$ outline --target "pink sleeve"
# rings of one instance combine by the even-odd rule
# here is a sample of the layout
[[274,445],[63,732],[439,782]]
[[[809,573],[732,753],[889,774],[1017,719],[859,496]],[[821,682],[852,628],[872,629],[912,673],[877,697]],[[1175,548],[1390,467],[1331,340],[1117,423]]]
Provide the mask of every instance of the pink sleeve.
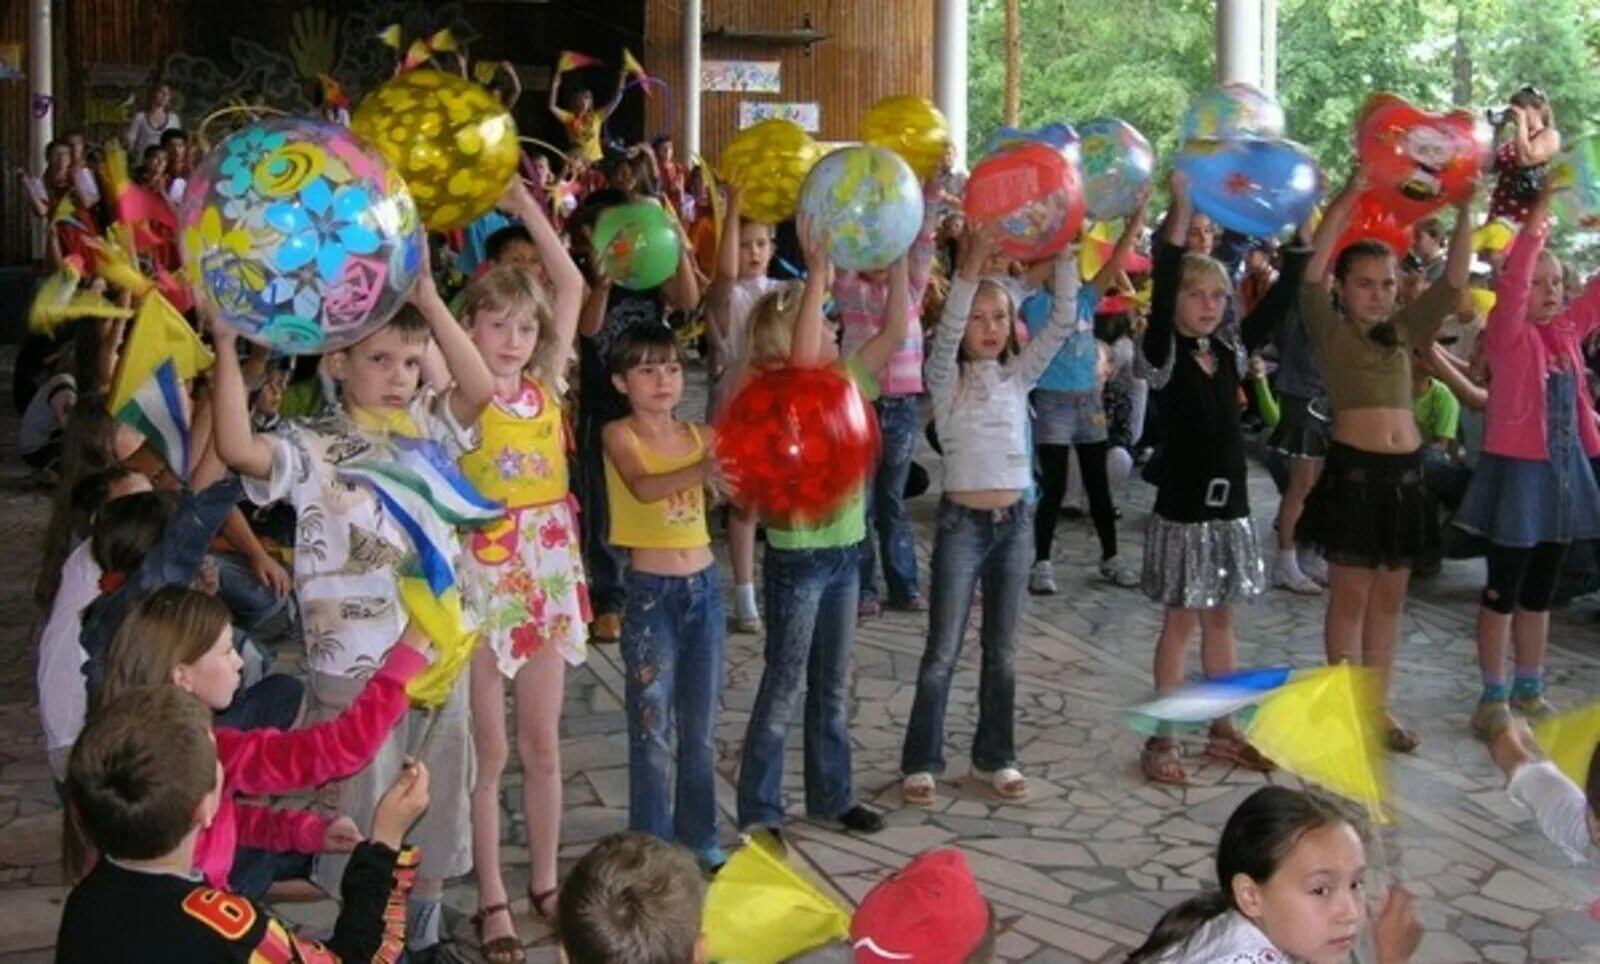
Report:
[[936,248],[935,241],[938,212],[942,197],[942,191],[936,181],[925,189],[924,200],[924,218],[922,226],[909,252],[908,271],[910,302],[913,311],[919,314],[929,281]]
[[310,811],[293,809],[277,810],[263,805],[235,804],[236,845],[252,847],[274,853],[294,853],[315,854],[321,851],[327,827],[332,822]]
[[394,645],[377,673],[371,678],[353,702],[333,720],[296,730],[264,729],[245,731],[217,728],[218,752],[229,782],[238,795],[274,794],[309,788],[352,775],[368,764],[408,707],[406,684],[428,665],[425,657],[407,645]]
[[1545,231],[1529,224],[1519,232],[1504,263],[1496,288],[1496,302],[1488,317],[1485,333],[1490,349],[1505,347],[1512,335],[1525,321],[1530,296],[1534,264],[1545,243]]

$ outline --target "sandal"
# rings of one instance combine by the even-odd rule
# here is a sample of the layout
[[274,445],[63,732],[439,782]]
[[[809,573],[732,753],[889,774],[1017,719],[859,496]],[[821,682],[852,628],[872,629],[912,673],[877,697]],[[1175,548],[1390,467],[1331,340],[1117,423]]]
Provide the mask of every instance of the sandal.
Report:
[[1152,782],[1176,786],[1188,786],[1190,782],[1188,772],[1182,766],[1178,743],[1174,739],[1163,737],[1152,737],[1146,743],[1141,753],[1140,763],[1142,772]]
[[974,768],[971,772],[972,778],[987,782],[997,797],[1004,800],[1017,801],[1025,799],[1028,794],[1028,785],[1025,777],[1015,767],[1003,767],[991,772]]
[[917,772],[907,775],[902,782],[902,795],[905,803],[917,806],[929,806],[936,802],[937,796],[936,782],[932,774],[927,772]]
[[486,940],[484,936],[486,919],[503,912],[511,918],[511,909],[509,903],[501,903],[482,908],[470,919],[477,933],[479,944],[479,952],[488,964],[521,964],[526,961],[526,953],[520,939],[514,933]]
[[1276,765],[1252,746],[1235,729],[1214,726],[1210,732],[1204,753],[1208,758],[1232,764],[1242,768],[1258,772],[1270,772],[1277,769]]
[[549,905],[553,902],[558,893],[558,888],[551,888],[546,891],[535,893],[530,886],[528,893],[530,911],[538,919],[548,925],[554,925],[555,919],[555,911],[550,909]]
[[1391,752],[1408,754],[1414,752],[1420,745],[1420,739],[1415,731],[1405,728],[1397,723],[1392,723],[1386,730],[1383,737],[1386,748]]

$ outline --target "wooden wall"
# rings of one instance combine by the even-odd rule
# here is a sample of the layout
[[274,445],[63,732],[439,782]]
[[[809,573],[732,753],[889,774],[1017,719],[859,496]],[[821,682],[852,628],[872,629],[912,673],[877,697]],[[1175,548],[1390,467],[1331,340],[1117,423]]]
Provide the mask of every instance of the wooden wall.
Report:
[[[26,80],[0,80],[0,173],[4,179],[0,184],[0,252],[5,255],[0,263],[9,264],[28,259],[30,244],[31,218],[24,193],[15,176],[16,168],[38,169],[44,159],[32,159],[29,143],[30,107],[30,86]],[[28,55],[26,44],[28,33],[28,4],[19,0],[7,0],[0,8],[0,41],[24,43],[24,63]]]
[[[701,142],[703,155],[714,160],[738,130],[739,101],[816,102],[820,108],[820,130],[812,136],[824,141],[856,141],[861,116],[880,98],[900,93],[932,97],[934,0],[703,0],[704,28],[711,31],[793,30],[800,27],[809,13],[811,25],[829,36],[809,47],[748,40],[705,39],[701,60],[779,61],[781,91],[776,94],[706,91],[702,96]],[[677,3],[649,2],[647,8],[644,66],[667,80],[675,97],[682,88],[681,20]],[[668,126],[668,109],[658,100],[650,105],[645,124],[652,135]],[[670,110],[672,135],[681,140],[681,108],[675,103]]]

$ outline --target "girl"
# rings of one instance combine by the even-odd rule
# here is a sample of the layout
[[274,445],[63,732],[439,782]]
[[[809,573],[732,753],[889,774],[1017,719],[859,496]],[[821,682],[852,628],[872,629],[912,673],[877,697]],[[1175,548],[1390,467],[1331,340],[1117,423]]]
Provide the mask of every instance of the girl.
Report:
[[[1230,283],[1222,265],[1200,251],[1209,238],[1209,224],[1196,225],[1185,176],[1174,173],[1170,183],[1173,205],[1156,252],[1151,314],[1142,345],[1161,417],[1163,446],[1150,473],[1159,491],[1147,530],[1142,582],[1147,596],[1166,606],[1154,658],[1154,682],[1159,693],[1183,683],[1186,644],[1198,623],[1201,634],[1201,665],[1208,678],[1226,674],[1235,668],[1232,603],[1255,597],[1263,588],[1264,572],[1250,511],[1238,403],[1242,352],[1264,338],[1258,311],[1236,334],[1231,327],[1218,332],[1229,306]],[[1148,740],[1141,755],[1141,770],[1152,781],[1180,785],[1188,783],[1177,740],[1163,731]],[[1228,719],[1212,722],[1205,755],[1253,770],[1269,770],[1273,766],[1244,742]]]
[[516,939],[500,865],[499,785],[509,752],[504,709],[506,679],[514,688],[516,742],[523,771],[522,798],[530,852],[530,902],[534,914],[553,920],[561,805],[559,725],[566,665],[583,663],[590,615],[574,505],[569,488],[566,423],[561,398],[586,284],[537,202],[519,181],[508,194],[506,210],[526,224],[555,293],[551,301],[530,271],[518,265],[497,266],[473,281],[465,291],[464,318],[473,340],[495,379],[495,399],[481,417],[482,444],[460,460],[463,473],[485,496],[507,505],[505,520],[471,535],[464,560],[466,596],[489,643],[477,651],[469,674],[478,777],[472,795],[473,851],[482,908],[476,918],[486,958],[495,964],[523,960],[523,950]]
[[[864,492],[851,493],[832,517],[818,521],[769,518],[762,576],[767,622],[765,665],[743,743],[737,798],[738,821],[741,831],[766,830],[778,836],[783,820],[783,767],[788,725],[799,690],[805,687],[805,802],[809,816],[857,833],[873,833],[883,828],[882,816],[856,802],[853,789],[846,689],[859,598],[859,544],[865,536]],[[817,367],[838,363],[836,343],[823,318],[822,306],[830,289],[832,267],[806,219],[799,224],[808,274],[803,286],[792,283],[765,296],[752,309],[745,371],[782,367]],[[877,392],[874,373],[882,369],[905,338],[909,304],[909,273],[904,257],[889,268],[891,297],[884,327],[843,364],[850,378],[868,399]]]
[[996,248],[991,234],[969,234],[930,352],[927,377],[937,434],[944,447],[945,481],[932,557],[929,634],[902,754],[903,796],[909,804],[930,805],[936,796],[935,777],[944,770],[943,730],[950,685],[969,618],[974,591],[981,584],[983,607],[981,642],[982,652],[978,729],[972,745],[972,776],[989,783],[1001,798],[1015,801],[1027,795],[1027,783],[1018,769],[1013,734],[1013,655],[1031,545],[1033,507],[1026,496],[1033,483],[1028,428],[1028,396],[1078,319],[1092,319],[1094,305],[1142,228],[1142,211],[1130,219],[1116,249],[1081,301],[1075,256],[1066,249],[1055,260],[1055,308],[1051,323],[1018,355],[1014,343],[1015,305],[1001,286],[980,280],[982,267]]
[[[629,728],[629,829],[680,843],[694,852],[705,870],[714,873],[727,859],[718,842],[714,726],[722,687],[725,632],[720,580],[707,525],[705,487],[713,480],[715,435],[703,425],[679,422],[673,413],[683,395],[683,357],[673,332],[664,328],[640,328],[620,338],[611,355],[612,378],[629,401],[632,415],[608,424],[603,432],[612,541],[630,552],[621,650],[627,668],[626,700]],[[676,735],[676,788],[671,780]]]
[[[286,794],[348,777],[365,767],[408,707],[406,685],[427,666],[427,638],[410,625],[354,701],[332,721],[297,730],[215,728],[219,764],[222,771],[221,804],[213,823],[201,832],[195,851],[195,865],[211,885],[259,898],[275,879],[288,879],[273,870],[275,861],[254,858],[235,867],[236,846],[273,853],[349,852],[362,837],[348,816],[328,822],[306,811],[285,811],[234,803],[234,798]],[[143,598],[118,628],[107,658],[107,676],[96,705],[107,705],[127,689],[169,682],[192,694],[217,712],[229,708],[239,688],[242,662],[236,650],[229,611],[216,597],[183,587],[165,587]],[[309,875],[309,861],[304,861],[289,877]]]
[[[1585,457],[1600,456],[1600,434],[1586,380],[1581,345],[1600,325],[1600,282],[1593,282],[1570,303],[1565,303],[1561,264],[1546,248],[1549,187],[1539,195],[1506,261],[1484,337],[1490,373],[1483,452],[1455,524],[1487,540],[1488,577],[1477,617],[1477,644],[1484,689],[1470,725],[1478,738],[1487,740],[1510,722],[1508,706],[1534,721],[1551,711],[1543,696],[1543,666],[1549,629],[1549,605],[1564,554],[1573,541],[1600,537],[1600,492]],[[1515,678],[1508,692],[1504,663],[1509,635],[1515,643]]]
[[[1331,664],[1353,659],[1382,671],[1384,693],[1398,642],[1400,617],[1411,569],[1433,537],[1437,521],[1424,492],[1420,436],[1412,407],[1411,346],[1429,346],[1442,320],[1454,311],[1469,279],[1472,228],[1469,199],[1461,203],[1444,275],[1404,309],[1396,313],[1397,269],[1395,254],[1378,241],[1356,241],[1333,257],[1335,244],[1347,226],[1361,184],[1358,176],[1336,197],[1318,230],[1300,295],[1300,315],[1326,385],[1333,413],[1331,443],[1323,472],[1307,499],[1297,533],[1300,543],[1320,550],[1329,563],[1330,592],[1326,618],[1326,653]],[[1394,752],[1413,752],[1419,743],[1415,733],[1401,726],[1390,714],[1385,724],[1386,744]],[[1332,263],[1334,302],[1325,284]]]
[[[1218,890],[1204,892],[1171,909],[1159,920],[1147,941],[1126,958],[1127,964],[1262,964],[1289,961],[1311,964],[1347,964],[1367,922],[1368,910],[1364,882],[1366,866],[1362,832],[1338,802],[1315,793],[1270,786],[1255,791],[1234,811],[1223,830],[1216,857]],[[1408,892],[1393,887],[1384,895],[1372,930],[1377,964],[1404,964],[1420,944],[1421,932]]]
[[1523,224],[1547,177],[1547,165],[1560,149],[1561,137],[1554,125],[1553,111],[1546,94],[1537,86],[1527,85],[1513,95],[1497,126],[1512,126],[1511,135],[1495,150],[1494,169],[1497,176],[1488,214],[1488,220],[1505,219],[1515,224]]
[[159,82],[151,91],[147,108],[135,114],[124,136],[124,142],[131,157],[140,158],[148,147],[160,144],[162,134],[168,130],[181,129],[182,125],[178,114],[171,109],[172,93],[170,86]]

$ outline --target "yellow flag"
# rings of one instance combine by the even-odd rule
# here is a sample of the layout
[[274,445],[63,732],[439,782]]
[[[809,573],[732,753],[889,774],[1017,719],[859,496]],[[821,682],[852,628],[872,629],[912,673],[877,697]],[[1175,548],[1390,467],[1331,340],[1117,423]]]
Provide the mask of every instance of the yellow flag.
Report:
[[1117,237],[1110,222],[1095,222],[1084,235],[1080,249],[1079,260],[1080,276],[1085,280],[1093,278],[1098,274],[1115,248]]
[[623,64],[624,70],[628,73],[642,79],[649,76],[642,65],[628,48],[624,48],[622,52]]
[[413,703],[424,708],[438,707],[447,701],[458,679],[470,663],[482,634],[466,629],[459,593],[453,588],[441,596],[435,596],[425,579],[419,576],[404,576],[399,581],[399,597],[404,610],[433,644],[436,655],[432,664],[408,683],[407,693]]
[[487,86],[494,80],[499,68],[499,64],[491,61],[479,61],[473,65],[472,73],[474,78],[480,85]]
[[194,330],[177,310],[159,292],[151,292],[142,300],[136,313],[112,382],[108,410],[115,415],[155,377],[158,368],[170,361],[179,380],[191,379],[211,366],[212,357]]
[[402,36],[401,29],[401,24],[392,24],[380,32],[377,36],[384,44],[397,51],[400,49]]
[[430,49],[436,52],[454,52],[458,50],[458,44],[449,28],[445,28],[436,32],[428,38],[427,45]]
[[1541,748],[1564,774],[1581,787],[1585,785],[1590,764],[1600,744],[1600,700],[1585,707],[1552,717],[1534,727],[1534,734]]
[[1508,247],[1515,238],[1515,230],[1505,219],[1495,219],[1474,230],[1472,237],[1472,249],[1476,252],[1496,253]]
[[1384,751],[1379,729],[1379,680],[1374,670],[1341,664],[1301,673],[1263,699],[1247,729],[1247,738],[1254,747],[1286,771],[1366,807],[1378,822],[1388,822]]
[[797,956],[829,942],[848,938],[851,916],[795,871],[759,834],[754,840],[735,851],[711,884],[704,907],[702,928],[708,939],[708,958],[719,961],[736,961],[742,964],[774,964]]

